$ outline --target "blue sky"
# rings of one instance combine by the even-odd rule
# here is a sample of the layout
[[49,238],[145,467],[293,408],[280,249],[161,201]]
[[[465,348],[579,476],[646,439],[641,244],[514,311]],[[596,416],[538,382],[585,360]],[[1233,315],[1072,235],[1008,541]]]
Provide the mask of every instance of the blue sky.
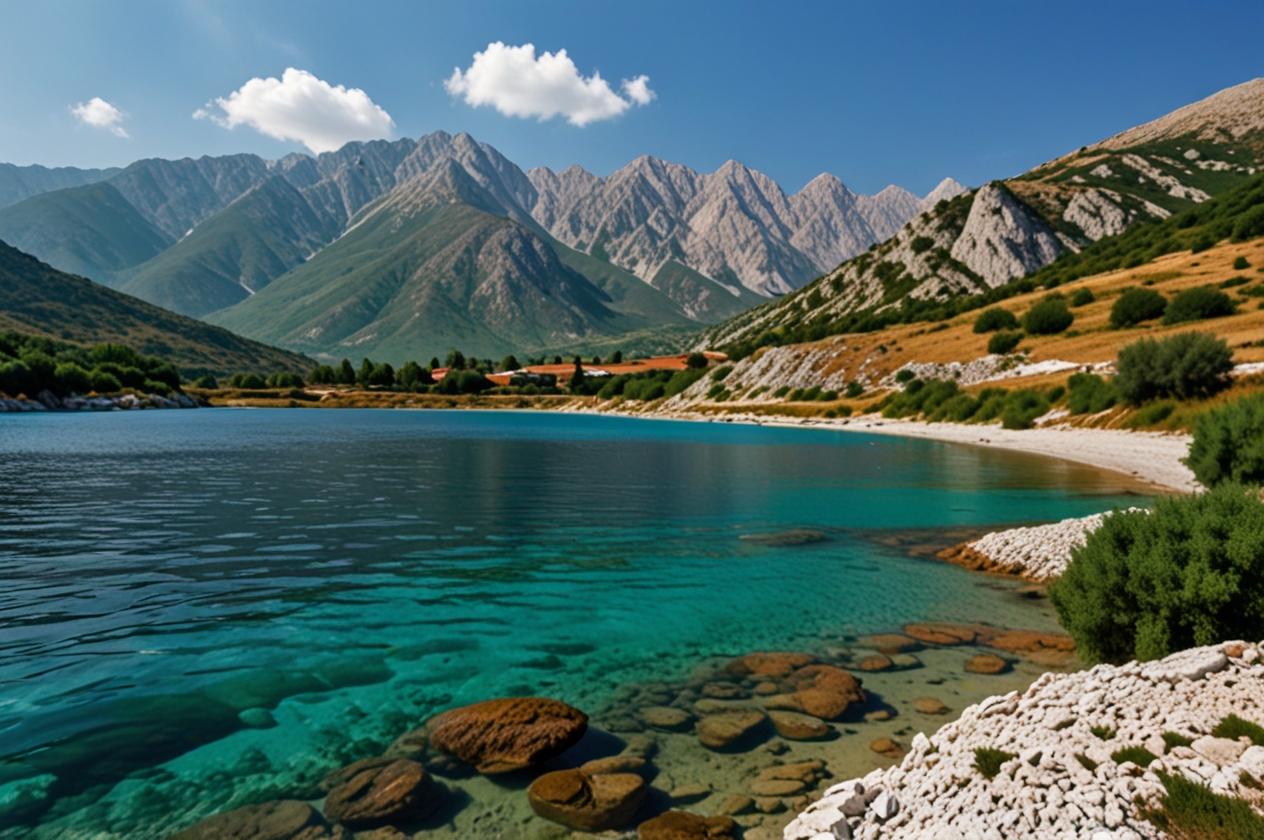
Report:
[[[212,107],[213,119],[193,119],[193,112],[259,78],[278,78],[291,67],[325,83],[364,91],[374,120],[394,137],[464,131],[490,143],[522,167],[579,165],[603,175],[646,153],[710,172],[731,157],[765,172],[793,192],[821,171],[833,172],[858,192],[874,192],[894,182],[922,195],[947,175],[971,185],[1009,175],[1264,73],[1264,4],[1257,2],[1148,3],[900,2],[534,2],[489,0],[302,2],[39,0],[0,7],[0,162],[85,166],[125,165],[135,159],[249,152],[276,158],[305,145],[260,134],[247,119],[229,130],[230,112]],[[494,42],[552,52],[565,49],[581,78],[597,72],[610,86],[602,101],[617,113],[576,126],[563,113],[547,120],[504,115],[494,104],[468,105],[472,84],[453,92],[444,83]],[[97,110],[71,113],[97,97],[122,114]],[[639,102],[620,82],[647,76]]]

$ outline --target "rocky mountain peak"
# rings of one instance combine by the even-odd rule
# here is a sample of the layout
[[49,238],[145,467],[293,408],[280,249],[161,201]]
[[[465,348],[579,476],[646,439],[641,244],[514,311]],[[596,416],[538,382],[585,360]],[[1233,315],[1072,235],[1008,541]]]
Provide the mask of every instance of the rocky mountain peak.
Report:
[[940,200],[950,200],[968,191],[969,189],[952,178],[948,177],[943,179],[921,202],[924,210],[932,209]]
[[1264,131],[1264,78],[1258,78],[1223,90],[1197,102],[1185,106],[1155,120],[1117,134],[1089,148],[1123,149],[1149,143],[1191,135],[1196,135],[1197,139],[1215,142],[1230,138],[1237,140],[1251,133]]

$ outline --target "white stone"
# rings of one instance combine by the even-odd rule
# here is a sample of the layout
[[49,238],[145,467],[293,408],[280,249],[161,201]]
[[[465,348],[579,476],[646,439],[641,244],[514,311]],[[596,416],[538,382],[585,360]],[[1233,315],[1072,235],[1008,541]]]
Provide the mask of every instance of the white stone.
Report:
[[1246,745],[1236,740],[1209,736],[1205,736],[1194,741],[1191,747],[1194,751],[1218,765],[1222,766],[1234,763],[1246,751]]
[[892,792],[884,791],[874,800],[871,807],[873,812],[877,818],[884,821],[892,818],[899,812],[899,802],[897,796]]
[[1143,676],[1152,679],[1162,679],[1174,682],[1180,680],[1199,680],[1209,674],[1218,672],[1228,666],[1228,658],[1217,648],[1195,648],[1176,653],[1161,660],[1147,664],[1142,671]]

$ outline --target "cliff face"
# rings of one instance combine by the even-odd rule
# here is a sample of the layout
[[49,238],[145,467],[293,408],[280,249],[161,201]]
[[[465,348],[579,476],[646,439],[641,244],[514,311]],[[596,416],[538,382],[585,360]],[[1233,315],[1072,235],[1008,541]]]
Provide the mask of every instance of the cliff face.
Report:
[[964,227],[950,249],[950,255],[979,276],[988,287],[1000,286],[1052,262],[1065,247],[1044,221],[1024,208],[1009,192],[994,184],[988,184],[977,191]]

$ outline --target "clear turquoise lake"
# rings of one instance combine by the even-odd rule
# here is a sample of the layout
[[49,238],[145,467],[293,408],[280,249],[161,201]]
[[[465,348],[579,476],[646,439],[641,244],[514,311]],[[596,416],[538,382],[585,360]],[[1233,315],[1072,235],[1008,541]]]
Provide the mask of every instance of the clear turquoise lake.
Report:
[[[942,531],[1054,520],[1144,503],[1122,478],[1050,459],[935,442],[826,431],[524,412],[219,409],[0,417],[0,837],[161,837],[217,810],[273,797],[311,798],[312,785],[326,770],[369,755],[441,709],[499,696],[545,695],[596,711],[621,684],[677,679],[701,660],[763,650],[809,650],[920,620],[966,621],[1055,630],[1048,608],[1030,605],[1007,585],[907,551]],[[814,528],[829,541],[778,547],[740,537]],[[251,729],[238,714],[266,708],[277,726]]]

